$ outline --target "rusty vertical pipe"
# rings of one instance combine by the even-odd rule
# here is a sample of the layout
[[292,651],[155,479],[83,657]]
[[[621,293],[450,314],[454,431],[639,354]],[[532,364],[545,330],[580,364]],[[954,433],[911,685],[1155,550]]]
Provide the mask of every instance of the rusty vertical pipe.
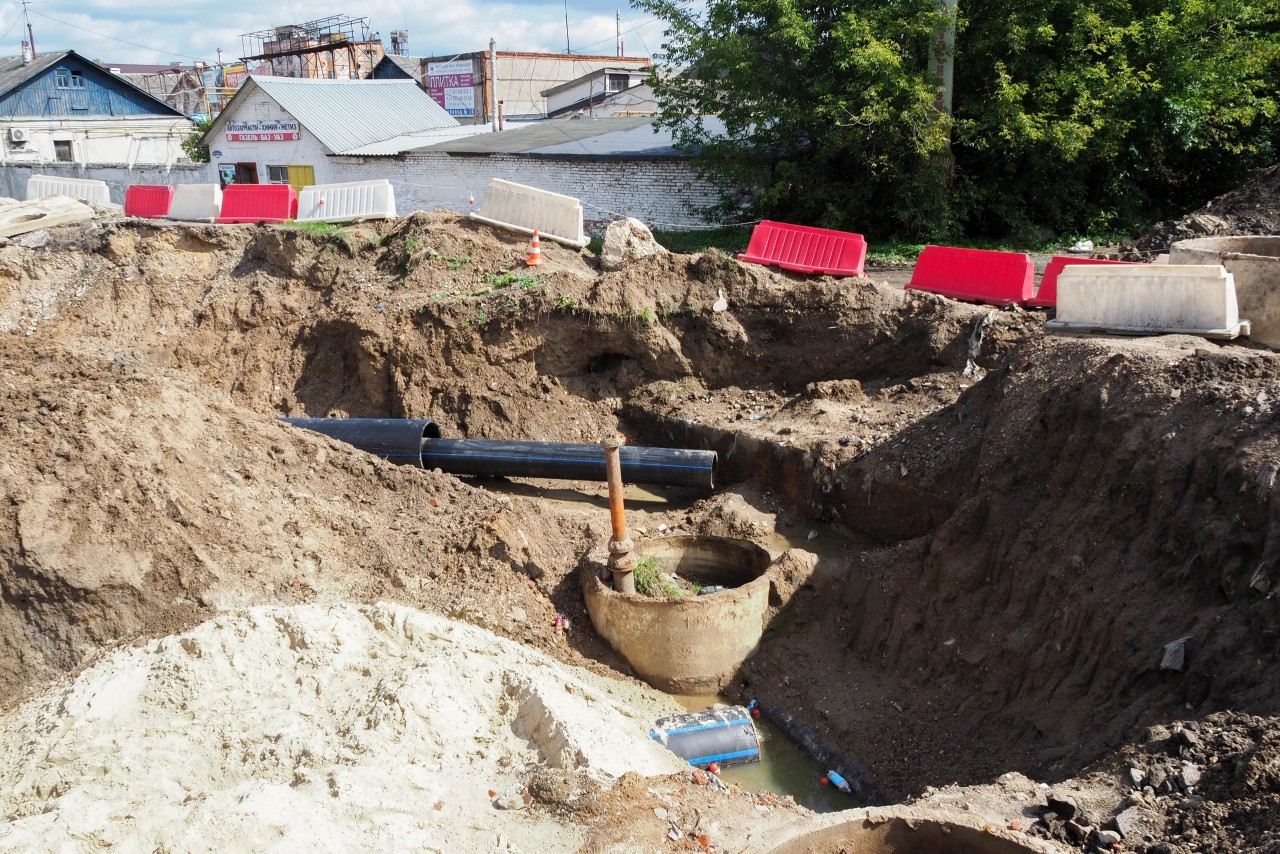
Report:
[[635,593],[633,572],[637,563],[631,553],[634,545],[630,539],[624,512],[624,500],[620,457],[621,437],[612,436],[601,440],[600,445],[605,450],[606,470],[612,531],[612,537],[609,543],[609,556],[608,565],[613,577],[615,590],[626,593]]

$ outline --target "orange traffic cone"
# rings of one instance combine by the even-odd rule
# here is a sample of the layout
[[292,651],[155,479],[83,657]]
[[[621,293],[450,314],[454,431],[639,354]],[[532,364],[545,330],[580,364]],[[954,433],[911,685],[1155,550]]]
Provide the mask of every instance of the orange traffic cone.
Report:
[[525,262],[526,266],[538,266],[543,265],[540,246],[539,231],[534,230],[532,237],[530,252]]

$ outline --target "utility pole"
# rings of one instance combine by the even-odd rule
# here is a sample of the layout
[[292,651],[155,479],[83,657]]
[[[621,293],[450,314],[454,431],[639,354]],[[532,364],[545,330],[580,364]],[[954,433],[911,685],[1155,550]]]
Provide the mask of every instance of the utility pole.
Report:
[[616,57],[622,57],[622,46],[620,34],[620,10],[616,8],[615,13],[616,48]]
[[36,57],[36,47],[32,27],[28,13],[28,0],[23,0],[23,13],[28,31],[31,57],[33,61]]
[[491,97],[492,113],[491,117],[492,123],[492,131],[496,132],[498,127],[497,104],[498,106],[497,89],[496,41],[497,40],[490,38],[490,75]]

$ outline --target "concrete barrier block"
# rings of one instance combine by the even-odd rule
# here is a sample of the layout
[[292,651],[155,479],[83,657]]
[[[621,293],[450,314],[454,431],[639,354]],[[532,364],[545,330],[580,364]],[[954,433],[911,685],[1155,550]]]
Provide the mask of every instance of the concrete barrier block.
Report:
[[297,218],[299,222],[340,222],[379,219],[392,219],[397,216],[393,188],[388,180],[378,180],[306,186],[301,190]]
[[1195,239],[1173,243],[1170,262],[1174,264],[1221,264],[1233,276],[1240,311],[1250,319],[1252,341],[1280,350],[1280,235],[1243,235]]
[[56,176],[33,175],[27,180],[26,199],[30,201],[50,195],[61,195],[93,204],[106,205],[111,203],[108,185],[104,181],[98,180],[65,178]]
[[220,213],[222,200],[222,191],[218,184],[181,184],[176,187],[167,218],[173,220],[213,223]]
[[1181,333],[1228,339],[1250,334],[1250,322],[1239,318],[1233,276],[1220,265],[1124,265],[1114,266],[1072,265],[1064,268],[1058,279],[1057,318],[1045,324],[1049,331],[1115,333],[1146,335]]
[[492,179],[483,199],[479,211],[470,215],[472,219],[487,224],[528,234],[538,231],[541,237],[578,248],[586,246],[589,240],[584,231],[582,208],[579,199],[500,179]]

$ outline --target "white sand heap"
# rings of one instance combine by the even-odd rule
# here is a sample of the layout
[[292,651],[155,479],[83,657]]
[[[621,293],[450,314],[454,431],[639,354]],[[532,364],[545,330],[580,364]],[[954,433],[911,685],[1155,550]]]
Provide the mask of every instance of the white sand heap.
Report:
[[672,773],[688,766],[647,737],[653,719],[679,710],[657,693],[592,675],[480,629],[396,605],[255,608],[222,616],[186,634],[107,654],[73,681],[18,708],[0,722],[0,850],[257,851],[572,851],[584,844],[581,832],[524,811],[499,810],[494,802],[515,794],[538,763],[607,775]]

